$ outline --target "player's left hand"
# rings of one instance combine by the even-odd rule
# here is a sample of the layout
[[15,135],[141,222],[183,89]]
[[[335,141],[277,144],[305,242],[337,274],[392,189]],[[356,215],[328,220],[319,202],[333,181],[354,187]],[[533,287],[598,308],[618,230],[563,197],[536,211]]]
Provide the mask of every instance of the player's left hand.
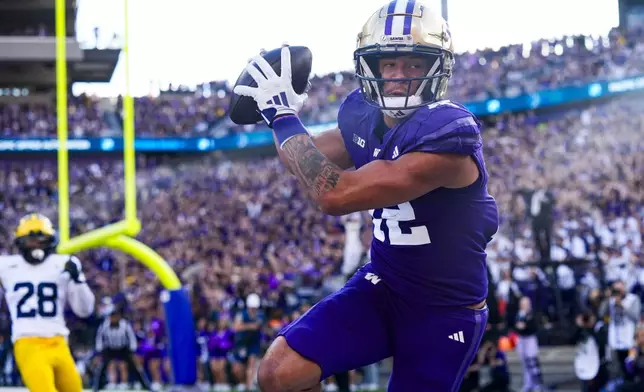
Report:
[[252,59],[248,64],[246,68],[247,71],[253,78],[259,87],[254,88],[247,86],[235,86],[234,93],[244,96],[252,97],[257,103],[259,111],[267,125],[272,128],[273,121],[278,117],[286,115],[297,115],[307,98],[307,94],[298,94],[294,91],[292,83],[291,59],[289,46],[284,45],[281,51],[281,71],[279,77],[275,72],[267,61],[260,54]]
[[67,261],[64,268],[64,272],[68,273],[71,279],[72,280],[77,283],[82,283],[81,278],[81,273],[80,269],[74,261],[70,260],[68,261]]

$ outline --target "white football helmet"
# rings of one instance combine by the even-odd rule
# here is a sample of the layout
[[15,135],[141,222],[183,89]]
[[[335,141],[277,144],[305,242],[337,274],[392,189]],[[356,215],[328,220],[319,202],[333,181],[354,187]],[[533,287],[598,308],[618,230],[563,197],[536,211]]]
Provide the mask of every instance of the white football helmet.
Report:
[[[396,118],[403,118],[413,113],[416,109],[442,99],[446,93],[454,62],[452,38],[446,21],[438,14],[420,1],[414,0],[392,0],[377,11],[370,17],[358,35],[357,48],[354,52],[355,67],[361,90],[366,101],[381,108],[386,116]],[[423,78],[383,79],[380,74],[378,63],[380,58],[404,55],[424,56],[427,60],[430,70]],[[408,82],[407,96],[386,97],[383,93],[384,82]],[[422,81],[416,91],[411,91],[413,81]]]

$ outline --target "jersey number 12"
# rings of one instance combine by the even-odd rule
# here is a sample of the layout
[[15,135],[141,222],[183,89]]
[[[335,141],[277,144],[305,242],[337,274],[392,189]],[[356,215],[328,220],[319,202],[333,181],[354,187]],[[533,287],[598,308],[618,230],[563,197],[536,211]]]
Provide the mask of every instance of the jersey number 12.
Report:
[[[14,289],[15,292],[23,292],[24,294],[17,304],[17,318],[33,318],[37,315],[46,318],[56,317],[57,311],[58,288],[55,283],[47,282],[40,283],[35,286],[30,282],[20,282],[15,284]],[[27,301],[35,294],[37,298],[37,306],[29,308]]]
[[[409,202],[405,202],[395,207],[385,208],[369,211],[373,219],[374,228],[373,233],[375,238],[382,242],[386,242],[387,237],[391,245],[396,245],[413,246],[430,244],[431,242],[428,232],[427,227],[423,225],[415,226],[411,226],[416,217],[413,208]],[[381,226],[384,222],[389,232],[386,235]]]

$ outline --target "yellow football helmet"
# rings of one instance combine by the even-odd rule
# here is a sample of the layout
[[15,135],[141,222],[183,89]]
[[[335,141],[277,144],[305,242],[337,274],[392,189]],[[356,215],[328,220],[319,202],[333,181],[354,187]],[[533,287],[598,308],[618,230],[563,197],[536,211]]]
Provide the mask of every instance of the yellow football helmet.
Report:
[[41,214],[33,213],[22,218],[19,223],[14,233],[15,239],[15,243],[25,260],[33,264],[37,264],[43,261],[51,253],[52,253],[57,245],[57,235],[52,223],[49,218]]
[[[444,98],[454,63],[453,44],[449,28],[446,21],[436,12],[419,0],[392,0],[374,13],[368,20],[357,37],[357,49],[353,52],[356,72],[364,98],[368,103],[380,107],[386,115],[396,118],[404,118],[418,108]],[[423,78],[383,79],[380,74],[378,63],[380,58],[405,55],[422,56],[427,60],[429,71]],[[407,97],[386,97],[383,93],[384,82],[408,82]],[[413,81],[421,81],[416,91],[411,91]]]

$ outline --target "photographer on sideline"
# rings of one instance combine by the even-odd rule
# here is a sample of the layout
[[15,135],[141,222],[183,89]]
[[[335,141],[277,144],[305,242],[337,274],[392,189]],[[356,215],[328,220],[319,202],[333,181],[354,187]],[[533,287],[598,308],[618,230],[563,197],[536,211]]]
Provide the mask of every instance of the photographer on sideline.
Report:
[[587,392],[599,392],[605,387],[608,382],[610,377],[607,353],[608,329],[607,325],[597,319],[591,311],[587,311],[577,316],[576,319],[577,328],[572,338],[572,343],[577,345],[577,350],[574,361],[575,373],[578,379],[582,381],[582,391]]
[[641,314],[641,303],[639,297],[634,294],[627,293],[623,281],[616,281],[613,285],[611,293],[606,311],[610,319],[608,329],[608,342],[610,349],[615,351],[615,355],[614,359],[618,362],[623,376],[626,381],[632,381],[633,375],[626,371],[625,360],[629,354],[629,350],[634,347],[634,338],[637,324],[639,323]]

